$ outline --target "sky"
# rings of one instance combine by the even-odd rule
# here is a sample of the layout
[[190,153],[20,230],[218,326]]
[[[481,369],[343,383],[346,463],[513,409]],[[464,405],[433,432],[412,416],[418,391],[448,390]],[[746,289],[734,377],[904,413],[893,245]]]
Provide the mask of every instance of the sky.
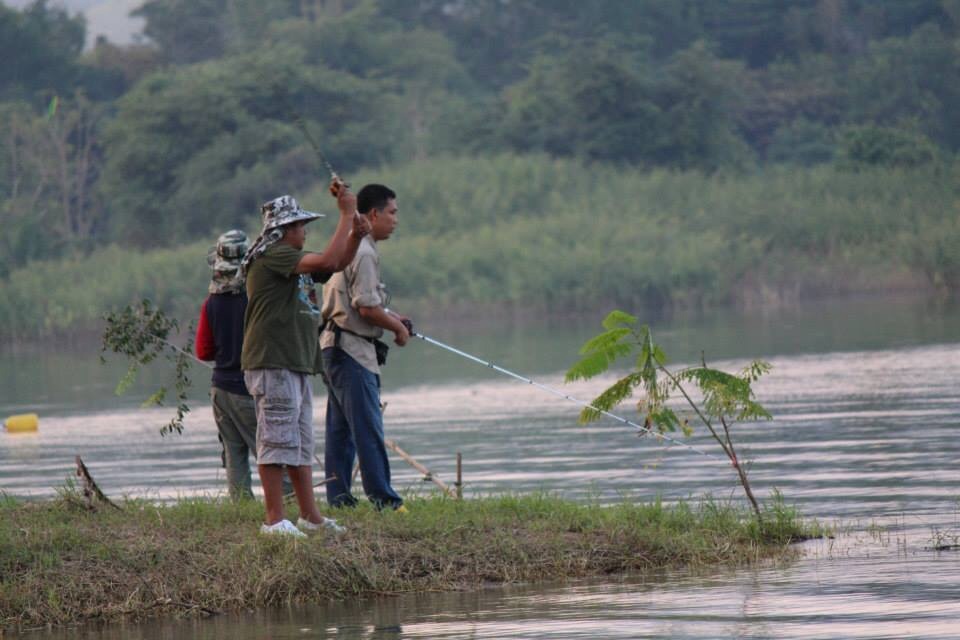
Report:
[[[87,21],[87,36],[86,47],[91,47],[98,35],[103,35],[114,44],[127,44],[133,42],[142,29],[143,21],[138,18],[130,18],[129,13],[141,5],[144,0],[49,0],[48,6],[63,6],[71,13],[83,12]],[[3,4],[19,9],[30,4],[33,0],[0,0]]]

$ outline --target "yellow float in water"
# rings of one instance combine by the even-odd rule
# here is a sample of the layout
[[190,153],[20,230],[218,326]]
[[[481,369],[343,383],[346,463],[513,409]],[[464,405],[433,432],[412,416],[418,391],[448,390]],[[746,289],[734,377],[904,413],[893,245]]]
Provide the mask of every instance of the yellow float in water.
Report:
[[34,432],[38,430],[38,423],[39,419],[36,413],[12,415],[5,420],[4,425],[7,431],[12,433],[29,432]]

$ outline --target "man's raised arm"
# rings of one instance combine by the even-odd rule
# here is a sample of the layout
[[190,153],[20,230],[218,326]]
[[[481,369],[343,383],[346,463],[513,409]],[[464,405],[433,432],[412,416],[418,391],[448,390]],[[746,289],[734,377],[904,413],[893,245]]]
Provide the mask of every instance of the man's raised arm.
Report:
[[350,264],[355,256],[362,238],[369,232],[369,225],[365,219],[356,212],[356,197],[342,181],[335,179],[330,186],[331,193],[336,196],[340,214],[337,227],[326,248],[320,253],[306,253],[296,266],[296,273],[307,273],[322,272],[330,274],[343,270]]

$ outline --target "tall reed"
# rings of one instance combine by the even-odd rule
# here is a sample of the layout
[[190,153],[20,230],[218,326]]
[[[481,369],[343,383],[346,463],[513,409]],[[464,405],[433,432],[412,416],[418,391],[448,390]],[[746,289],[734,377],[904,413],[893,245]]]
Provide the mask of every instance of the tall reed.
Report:
[[[822,295],[924,288],[947,290],[960,288],[960,180],[953,179],[960,169],[950,166],[849,172],[826,166],[804,169],[771,168],[748,174],[652,171],[553,159],[543,156],[494,155],[471,158],[443,158],[367,170],[351,177],[355,187],[376,180],[399,191],[400,225],[393,239],[382,245],[385,280],[396,296],[442,306],[501,302],[556,308],[614,302],[626,305],[695,305],[768,303]],[[208,273],[204,258],[209,242],[149,252],[108,246],[86,257],[31,264],[0,282],[0,333],[7,336],[39,336],[96,326],[103,311],[146,296],[180,318],[192,317],[204,294]],[[333,211],[332,203],[321,184],[300,198],[307,206]],[[312,225],[307,246],[320,249],[333,226],[330,219]],[[258,223],[256,211],[250,213],[251,229]]]

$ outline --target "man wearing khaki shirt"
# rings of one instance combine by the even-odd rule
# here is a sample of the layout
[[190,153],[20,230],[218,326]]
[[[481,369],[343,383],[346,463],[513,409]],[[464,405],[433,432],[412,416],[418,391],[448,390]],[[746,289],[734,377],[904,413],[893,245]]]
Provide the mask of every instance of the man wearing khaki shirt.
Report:
[[388,239],[396,227],[398,211],[395,192],[382,185],[370,184],[357,193],[357,209],[369,222],[371,231],[363,240],[353,261],[344,271],[337,273],[324,285],[322,315],[325,324],[320,339],[324,377],[328,390],[325,443],[325,465],[327,501],[332,506],[355,506],[357,502],[350,489],[354,459],[359,458],[364,493],[376,507],[404,510],[401,498],[391,486],[389,462],[385,446],[380,398],[380,371],[375,344],[386,329],[393,332],[395,345],[404,346],[410,337],[405,317],[387,310],[387,292],[381,281],[377,243]]

